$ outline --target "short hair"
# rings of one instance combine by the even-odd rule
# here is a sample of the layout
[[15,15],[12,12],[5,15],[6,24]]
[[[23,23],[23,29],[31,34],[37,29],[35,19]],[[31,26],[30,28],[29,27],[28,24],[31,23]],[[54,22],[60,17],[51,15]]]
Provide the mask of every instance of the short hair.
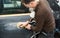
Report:
[[35,1],[33,0],[21,0],[22,3],[28,4],[32,1]]

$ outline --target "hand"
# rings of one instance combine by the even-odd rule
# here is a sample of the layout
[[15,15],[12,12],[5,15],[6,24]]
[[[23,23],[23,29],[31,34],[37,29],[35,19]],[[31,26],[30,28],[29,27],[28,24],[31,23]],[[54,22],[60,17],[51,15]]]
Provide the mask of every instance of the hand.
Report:
[[18,22],[17,24],[17,28],[21,28],[19,27],[23,28],[28,25],[28,21],[26,22]]
[[25,28],[29,30],[31,30],[31,25],[29,23]]

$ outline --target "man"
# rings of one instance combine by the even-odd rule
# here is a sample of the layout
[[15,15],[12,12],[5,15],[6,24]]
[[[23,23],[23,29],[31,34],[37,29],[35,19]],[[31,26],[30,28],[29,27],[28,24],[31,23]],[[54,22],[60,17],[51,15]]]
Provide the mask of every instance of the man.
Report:
[[[23,4],[28,8],[34,8],[35,14],[34,20],[36,21],[35,27],[34,25],[33,27],[30,23],[29,25],[29,21],[25,22],[18,23],[19,27],[22,27],[27,28],[25,29],[33,31],[37,32],[39,31],[42,32],[42,31],[46,33],[48,35],[46,37],[42,34],[40,34],[39,38],[50,38],[54,38],[53,32],[55,28],[55,20],[52,13],[52,10],[49,5],[47,1],[48,0],[22,0],[22,4]],[[20,25],[21,25],[22,26],[20,26]]]

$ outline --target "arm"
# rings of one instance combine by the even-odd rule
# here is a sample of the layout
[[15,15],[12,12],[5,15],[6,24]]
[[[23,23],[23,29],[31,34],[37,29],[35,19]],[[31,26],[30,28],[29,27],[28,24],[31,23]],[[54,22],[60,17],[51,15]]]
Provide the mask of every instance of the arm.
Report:
[[44,17],[39,15],[35,17],[36,25],[35,26],[31,26],[31,30],[33,31],[37,31],[35,32],[40,31],[41,31],[43,27],[44,23]]

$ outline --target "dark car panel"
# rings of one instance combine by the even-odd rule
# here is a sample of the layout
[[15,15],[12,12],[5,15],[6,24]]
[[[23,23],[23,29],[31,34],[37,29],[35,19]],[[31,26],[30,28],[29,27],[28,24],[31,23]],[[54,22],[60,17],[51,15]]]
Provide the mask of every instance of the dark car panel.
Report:
[[12,16],[0,17],[0,38],[30,38],[32,36],[33,32],[26,29],[21,28],[17,28],[17,26],[16,26],[18,22],[24,22],[28,20],[29,18],[30,20],[30,16],[28,15],[24,15],[22,16]]

